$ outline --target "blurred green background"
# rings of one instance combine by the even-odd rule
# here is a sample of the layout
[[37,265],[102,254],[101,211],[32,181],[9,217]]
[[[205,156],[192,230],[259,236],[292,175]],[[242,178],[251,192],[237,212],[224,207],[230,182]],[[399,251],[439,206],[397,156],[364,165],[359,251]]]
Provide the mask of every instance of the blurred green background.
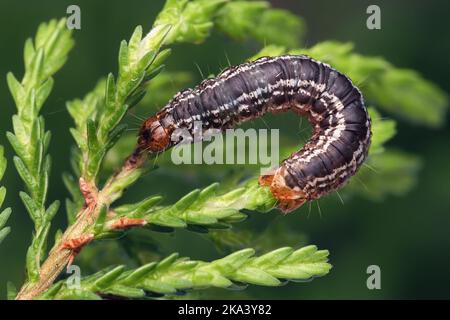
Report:
[[[450,189],[447,184],[450,179],[450,130],[448,126],[438,129],[429,129],[398,121],[398,135],[388,144],[421,156],[423,164],[416,187],[403,197],[389,196],[379,203],[358,197],[347,200],[343,206],[335,196],[321,202],[321,216],[314,204],[310,214],[306,206],[288,217],[277,213],[255,214],[235,229],[252,230],[254,239],[258,233],[265,235],[260,241],[269,240],[266,249],[287,245],[295,246],[312,243],[331,251],[330,260],[334,267],[328,275],[308,283],[290,283],[281,288],[252,287],[242,292],[215,290],[200,293],[195,297],[239,298],[310,299],[314,298],[335,299],[355,298],[378,299],[450,298]],[[129,1],[48,1],[1,0],[0,5],[0,116],[0,144],[5,146],[8,159],[13,155],[4,133],[11,128],[11,117],[15,110],[4,76],[9,70],[20,76],[23,72],[22,50],[25,39],[33,35],[39,23],[65,14],[68,4],[78,4],[82,12],[82,29],[75,32],[76,45],[67,64],[56,76],[55,88],[43,109],[47,125],[54,135],[49,151],[54,161],[48,202],[68,196],[60,177],[62,172],[70,170],[68,159],[72,139],[68,131],[72,122],[65,108],[65,101],[85,95],[95,84],[97,79],[116,69],[116,58],[120,40],[128,38],[136,25],[142,24],[147,31],[163,4],[163,0]],[[357,51],[363,54],[382,56],[398,67],[414,69],[450,93],[450,45],[448,16],[450,3],[446,1],[376,1],[382,11],[382,30],[371,31],[366,28],[366,8],[372,1],[272,0],[273,6],[288,9],[304,18],[307,28],[304,44],[308,47],[325,40],[351,41],[355,43]],[[13,214],[9,221],[12,232],[0,247],[0,297],[4,297],[6,281],[11,280],[19,287],[23,279],[25,252],[30,240],[31,222],[17,194],[23,188],[10,160],[3,183],[8,189],[6,206],[12,206]],[[168,63],[168,69],[190,71],[196,76],[195,83],[201,80],[198,67],[206,74],[216,73],[230,61],[234,64],[240,63],[259,49],[254,43],[234,42],[216,33],[202,45],[177,45]],[[180,176],[178,171],[171,173],[162,169],[139,182],[128,199],[138,199],[153,192],[165,195],[167,202],[173,201],[193,188],[205,186],[215,178],[193,171]],[[163,254],[177,251],[194,259],[210,260],[224,255],[203,235],[182,230],[172,234],[152,233],[150,243],[156,241]],[[368,290],[366,286],[366,267],[373,264],[381,267],[382,290]],[[118,251],[108,244],[97,247],[101,255],[87,255],[81,260],[98,259],[100,264],[115,261]],[[53,224],[57,228],[65,225],[65,208],[61,208]],[[95,271],[96,261],[88,261]],[[128,122],[136,124],[136,120],[130,116]]]

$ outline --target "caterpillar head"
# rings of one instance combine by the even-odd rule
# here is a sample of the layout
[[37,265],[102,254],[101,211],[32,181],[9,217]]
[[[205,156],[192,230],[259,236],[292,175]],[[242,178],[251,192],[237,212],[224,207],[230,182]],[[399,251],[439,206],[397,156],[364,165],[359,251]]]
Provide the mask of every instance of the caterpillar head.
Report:
[[158,153],[163,151],[170,147],[171,142],[170,135],[166,130],[161,124],[157,116],[154,116],[149,118],[145,121],[141,127],[138,137],[138,144],[141,150],[146,150],[152,153]]

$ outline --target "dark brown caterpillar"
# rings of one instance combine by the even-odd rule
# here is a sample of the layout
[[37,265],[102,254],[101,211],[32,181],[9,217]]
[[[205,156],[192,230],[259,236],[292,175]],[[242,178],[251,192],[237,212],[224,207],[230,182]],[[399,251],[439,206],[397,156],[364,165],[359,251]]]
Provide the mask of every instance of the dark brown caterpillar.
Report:
[[222,130],[233,127],[242,122],[257,118],[268,112],[284,112],[289,110],[308,118],[313,128],[313,134],[310,140],[298,151],[282,162],[280,166],[273,174],[260,177],[260,184],[269,186],[272,193],[279,201],[279,208],[285,212],[290,212],[309,200],[316,199],[342,186],[359,168],[367,156],[371,137],[371,122],[360,91],[352,83],[350,79],[328,65],[304,56],[294,56],[287,55],[271,58],[267,57],[248,63],[228,68],[215,78],[205,80],[197,87],[180,92],[161,110],[154,116],[145,121],[140,131],[138,143],[141,150],[148,150],[153,153],[162,152],[179,142],[170,140],[175,128],[185,128],[193,131],[193,121],[202,121],[203,130],[214,128]]

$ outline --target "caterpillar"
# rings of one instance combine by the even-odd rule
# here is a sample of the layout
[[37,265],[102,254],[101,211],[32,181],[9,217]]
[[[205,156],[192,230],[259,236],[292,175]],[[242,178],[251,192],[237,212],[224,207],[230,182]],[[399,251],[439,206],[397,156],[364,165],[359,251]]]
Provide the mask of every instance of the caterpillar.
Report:
[[138,135],[138,148],[153,153],[159,153],[179,143],[171,137],[176,128],[194,130],[193,121],[202,121],[202,130],[215,129],[223,130],[234,127],[243,122],[258,118],[268,112],[276,113],[292,111],[298,115],[307,117],[313,129],[312,136],[302,148],[283,161],[275,171],[259,177],[260,185],[269,187],[272,194],[278,201],[278,208],[287,214],[306,202],[319,198],[343,186],[362,164],[367,156],[371,138],[371,121],[361,93],[348,77],[326,64],[303,55],[286,55],[275,57],[266,57],[226,69],[215,78],[207,79],[194,88],[181,91],[162,109],[143,123]]

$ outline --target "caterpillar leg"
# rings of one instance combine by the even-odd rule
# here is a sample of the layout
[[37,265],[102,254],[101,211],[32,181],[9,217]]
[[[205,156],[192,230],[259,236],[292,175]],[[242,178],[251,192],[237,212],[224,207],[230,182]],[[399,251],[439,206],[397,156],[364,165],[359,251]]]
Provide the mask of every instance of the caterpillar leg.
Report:
[[133,227],[139,226],[143,226],[147,224],[147,221],[143,219],[133,218],[121,217],[111,225],[111,228],[114,229],[127,229]]
[[75,258],[84,246],[86,245],[94,239],[94,235],[92,234],[86,234],[88,235],[83,235],[77,238],[71,239],[66,241],[61,245],[60,249],[63,249],[70,250],[70,254],[68,263],[68,267],[72,264]]
[[287,186],[284,179],[284,173],[283,175],[285,169],[282,167],[272,175],[264,175],[259,177],[259,181],[260,185],[270,187],[270,190],[273,195],[278,201],[277,207],[285,214],[289,213],[293,211],[305,203],[308,199],[306,195],[303,191],[299,190],[295,190]]

